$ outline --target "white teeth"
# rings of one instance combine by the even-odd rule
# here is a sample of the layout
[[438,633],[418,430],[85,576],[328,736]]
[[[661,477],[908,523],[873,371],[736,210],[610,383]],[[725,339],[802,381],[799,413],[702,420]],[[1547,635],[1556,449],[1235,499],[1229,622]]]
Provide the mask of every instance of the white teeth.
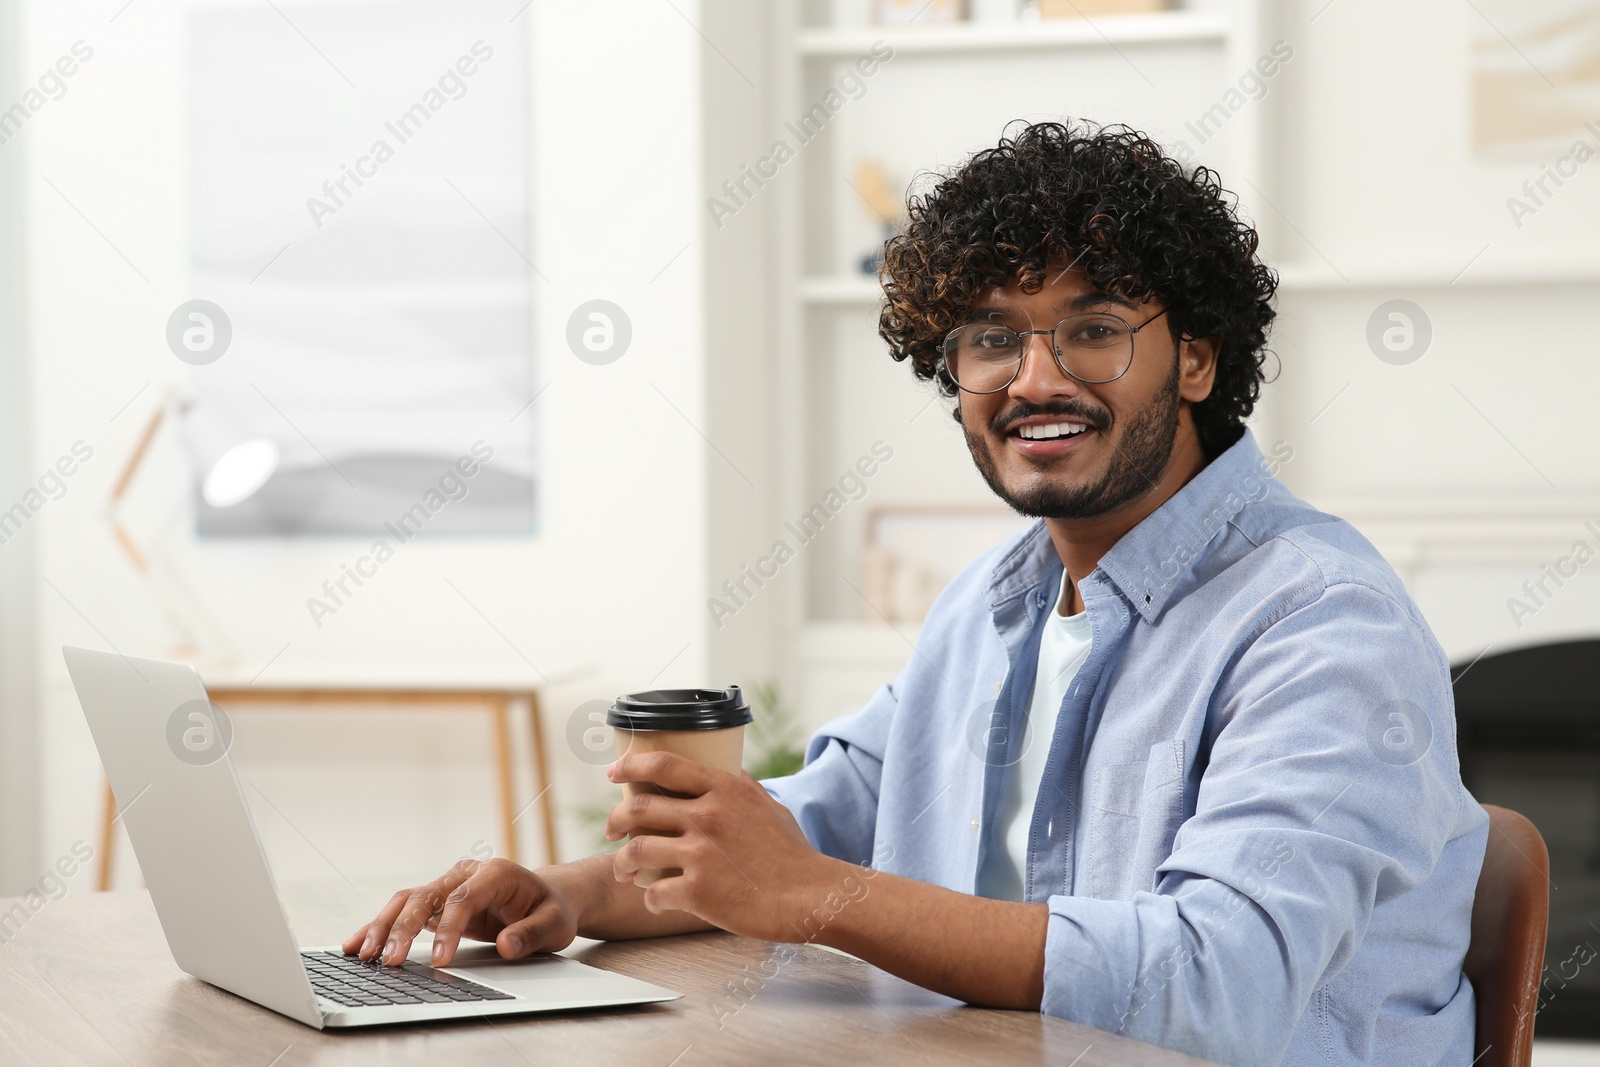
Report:
[[1087,429],[1087,425],[1074,423],[1059,423],[1044,425],[1024,425],[1021,430],[1021,436],[1026,439],[1039,440],[1075,435]]

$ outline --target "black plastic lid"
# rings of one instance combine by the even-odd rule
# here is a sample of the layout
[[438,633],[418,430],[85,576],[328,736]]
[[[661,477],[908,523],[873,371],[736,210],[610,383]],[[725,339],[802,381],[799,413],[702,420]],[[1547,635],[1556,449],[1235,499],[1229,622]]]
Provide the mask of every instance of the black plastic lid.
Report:
[[754,717],[737,684],[724,689],[678,689],[654,690],[619,696],[607,713],[607,723],[612,727],[635,731],[679,731],[723,729],[750,723]]

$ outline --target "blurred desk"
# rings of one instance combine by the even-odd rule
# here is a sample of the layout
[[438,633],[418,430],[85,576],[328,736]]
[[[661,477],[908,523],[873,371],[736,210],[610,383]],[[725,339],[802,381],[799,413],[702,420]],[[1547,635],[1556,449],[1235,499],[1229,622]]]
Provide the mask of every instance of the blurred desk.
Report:
[[[581,941],[563,953],[587,963],[682,991],[685,999],[660,1005],[337,1032],[316,1031],[183,974],[172,961],[147,892],[76,894],[45,904],[0,944],[0,1063],[179,1067],[206,1064],[294,1067],[355,1064],[619,1064],[628,1067],[697,1067],[754,1063],[840,1065],[1050,1064],[1059,1067],[1201,1067],[1202,1061],[1033,1012],[981,1010],[910,985],[866,963],[818,947],[780,946],[718,933],[612,943]],[[285,902],[301,944],[335,943],[376,912],[394,887],[363,886],[362,894],[289,887]],[[0,916],[18,901],[0,900]],[[786,963],[778,949],[796,952]]]
[[[588,668],[570,668],[545,674],[410,665],[361,667],[342,665],[316,669],[300,667],[272,673],[267,681],[202,670],[202,675],[212,702],[230,714],[242,707],[300,709],[356,706],[371,709],[458,708],[486,712],[490,715],[506,858],[521,862],[515,821],[528,806],[538,804],[547,862],[555,862],[555,805],[543,733],[540,690],[581,677]],[[508,718],[514,708],[525,703],[528,711],[535,798],[518,810]],[[98,889],[109,890],[115,841],[116,800],[106,784],[99,856]]]

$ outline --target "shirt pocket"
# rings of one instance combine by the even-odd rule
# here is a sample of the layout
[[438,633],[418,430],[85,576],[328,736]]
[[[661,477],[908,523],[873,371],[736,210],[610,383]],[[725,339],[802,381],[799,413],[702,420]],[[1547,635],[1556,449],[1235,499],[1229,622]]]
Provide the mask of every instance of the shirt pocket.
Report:
[[1144,761],[1106,766],[1093,775],[1090,784],[1084,859],[1086,896],[1102,899],[1130,899],[1135,892],[1154,889],[1156,867],[1168,857],[1182,815],[1183,741],[1169,740],[1152,744]]

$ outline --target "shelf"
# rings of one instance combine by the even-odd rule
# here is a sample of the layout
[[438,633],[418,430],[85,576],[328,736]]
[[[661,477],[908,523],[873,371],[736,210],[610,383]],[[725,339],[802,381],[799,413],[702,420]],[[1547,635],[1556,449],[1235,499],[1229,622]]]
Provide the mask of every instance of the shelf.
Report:
[[803,303],[814,305],[857,305],[875,307],[882,302],[882,289],[876,278],[865,275],[810,276],[801,281],[800,293]]
[[1109,15],[1092,18],[1053,19],[1027,23],[962,23],[914,28],[872,25],[802,31],[798,38],[797,51],[804,57],[845,58],[867,54],[878,40],[885,41],[899,55],[1063,48],[1108,47],[1125,44],[1201,42],[1225,43],[1231,27],[1228,16],[1212,12],[1180,11],[1162,14]]
[[[1542,256],[1524,255],[1491,262],[1487,257],[1471,264],[1439,258],[1340,263],[1338,270],[1323,261],[1270,264],[1280,275],[1281,293],[1356,292],[1377,289],[1477,288],[1489,286],[1600,285],[1600,258],[1592,255],[1551,254]],[[864,275],[812,276],[801,280],[800,297],[806,305],[877,307],[882,301],[882,290],[876,279]]]
[[1469,525],[1498,523],[1557,528],[1568,539],[1582,533],[1584,524],[1600,516],[1600,495],[1592,493],[1485,494],[1476,490],[1464,490],[1428,495],[1308,494],[1308,503],[1342,518],[1357,516],[1366,521],[1433,523],[1462,537],[1477,536]]
[[1281,289],[1286,292],[1357,291],[1374,289],[1437,288],[1600,283],[1600,257],[1557,252],[1535,255],[1522,253],[1493,260],[1491,250],[1475,261],[1466,255],[1454,260],[1440,257],[1340,262],[1335,266],[1323,261],[1272,264],[1280,274]]
[[1426,567],[1489,567],[1534,571],[1570,551],[1576,540],[1590,541],[1600,503],[1595,494],[1489,495],[1464,490],[1452,495],[1394,497],[1330,494],[1308,494],[1313,505],[1348,522],[1377,547],[1390,564],[1403,571]]

